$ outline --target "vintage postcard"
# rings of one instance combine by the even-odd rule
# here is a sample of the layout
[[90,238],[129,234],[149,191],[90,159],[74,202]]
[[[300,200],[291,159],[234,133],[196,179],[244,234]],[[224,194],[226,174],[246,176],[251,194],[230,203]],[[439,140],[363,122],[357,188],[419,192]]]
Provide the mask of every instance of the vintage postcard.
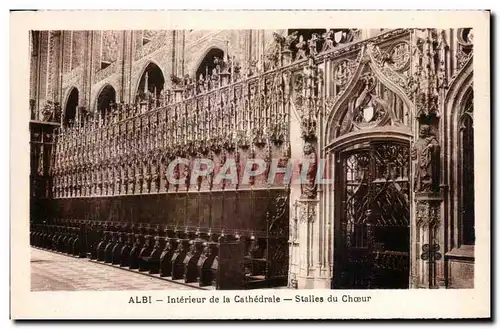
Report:
[[11,182],[11,264],[12,318],[17,319],[315,319],[490,318],[490,104],[489,11],[161,11],[125,12],[120,11],[11,12]]

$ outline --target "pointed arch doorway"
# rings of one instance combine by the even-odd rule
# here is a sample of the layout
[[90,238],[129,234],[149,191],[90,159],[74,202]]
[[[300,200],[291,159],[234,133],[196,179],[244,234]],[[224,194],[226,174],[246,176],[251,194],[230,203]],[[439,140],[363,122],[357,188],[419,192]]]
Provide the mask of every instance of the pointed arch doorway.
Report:
[[97,110],[100,115],[105,115],[108,113],[110,113],[113,106],[116,102],[116,92],[114,88],[110,85],[105,85],[101,90],[97,98],[96,107],[97,105]]
[[136,102],[139,102],[145,100],[153,95],[154,99],[158,99],[161,93],[164,88],[165,83],[165,79],[162,71],[159,66],[152,62],[150,62],[145,68],[138,85],[136,93]]
[[412,250],[411,225],[412,211],[411,156],[410,145],[412,138],[412,103],[380,70],[369,49],[365,49],[362,58],[344,92],[331,109],[326,128],[326,153],[335,180],[326,193],[327,203],[332,205],[333,227],[334,234],[332,289],[408,289],[411,281],[411,259]]
[[335,238],[336,242],[334,260],[335,274],[333,284],[335,288],[346,289],[403,289],[409,287],[410,265],[410,204],[409,200],[410,182],[410,161],[409,142],[374,138],[368,141],[352,145],[336,152],[335,156],[337,160],[336,173],[336,188],[338,192],[335,196],[336,220]]
[[74,87],[69,94],[64,111],[63,126],[70,126],[74,124],[76,119],[78,103],[79,103],[79,93],[78,89]]
[[217,67],[217,63],[224,59],[226,55],[223,50],[218,48],[214,47],[208,50],[203,58],[200,62],[196,69],[195,78],[197,79],[201,78],[206,79],[210,76]]

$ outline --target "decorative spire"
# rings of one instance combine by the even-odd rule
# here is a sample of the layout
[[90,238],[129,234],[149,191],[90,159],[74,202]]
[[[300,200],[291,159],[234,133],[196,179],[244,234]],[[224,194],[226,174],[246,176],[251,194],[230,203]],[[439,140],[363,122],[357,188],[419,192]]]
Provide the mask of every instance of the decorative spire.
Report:
[[146,70],[145,79],[144,90],[144,94],[146,95],[148,91],[148,84],[149,76],[147,71]]

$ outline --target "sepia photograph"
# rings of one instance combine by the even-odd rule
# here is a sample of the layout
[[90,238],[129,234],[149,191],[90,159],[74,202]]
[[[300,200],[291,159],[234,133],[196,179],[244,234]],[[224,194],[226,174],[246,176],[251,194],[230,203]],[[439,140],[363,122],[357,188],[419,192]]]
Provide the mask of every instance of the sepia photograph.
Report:
[[[283,21],[282,28],[190,29],[29,29],[29,76],[25,77],[30,99],[24,127],[29,127],[29,183],[26,193],[29,205],[29,292],[131,292],[128,303],[152,303],[151,294],[136,295],[142,291],[162,291],[167,303],[197,303],[218,291],[254,291],[230,300],[237,302],[277,302],[268,292],[291,292],[289,303],[318,302],[315,291],[330,290],[329,302],[362,303],[374,302],[368,291],[475,290],[477,267],[475,244],[489,244],[489,232],[478,233],[477,225],[489,225],[490,217],[477,217],[478,150],[489,152],[489,139],[477,140],[477,111],[489,114],[489,107],[474,108],[476,93],[474,21],[465,21],[445,27],[392,28],[339,25],[328,19],[313,27],[294,26],[294,20]],[[176,297],[175,290],[203,294]]]

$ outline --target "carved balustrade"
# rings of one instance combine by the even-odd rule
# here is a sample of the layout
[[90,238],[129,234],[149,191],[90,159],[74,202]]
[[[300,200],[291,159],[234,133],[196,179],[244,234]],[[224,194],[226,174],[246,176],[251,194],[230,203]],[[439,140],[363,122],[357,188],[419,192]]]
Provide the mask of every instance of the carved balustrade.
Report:
[[67,197],[160,192],[161,167],[176,157],[194,158],[196,156],[208,156],[211,152],[218,154],[224,151],[232,151],[236,149],[247,149],[253,144],[261,148],[270,142],[279,147],[286,141],[288,134],[288,111],[284,94],[286,74],[283,70],[274,70],[255,77],[225,85],[220,88],[197,94],[183,94],[181,99],[176,101],[165,92],[155,107],[151,107],[146,111],[141,111],[139,107],[120,104],[115,111],[105,115],[88,118],[79,125],[65,129],[59,133],[54,154],[54,165],[53,172],[55,197]]
[[[261,148],[270,143],[279,147],[288,140],[288,127],[289,110],[287,106],[290,95],[290,72],[302,71],[303,97],[300,101],[300,108],[315,109],[319,106],[319,95],[311,90],[321,90],[322,76],[315,67],[315,62],[332,55],[343,47],[346,51],[359,40],[359,30],[344,31],[330,30],[321,35],[314,34],[307,41],[297,32],[287,36],[275,34],[273,47],[258,69],[255,61],[243,66],[233,58],[215,59],[216,68],[195,80],[188,76],[182,78],[172,77],[173,89],[151,94],[147,89],[134,105],[116,104],[103,114],[92,114],[85,112],[80,121],[60,132],[54,154],[54,180],[53,191],[56,198],[68,197],[149,193],[167,191],[170,187],[162,172],[169,161],[178,157],[190,158],[205,156],[212,158],[222,152],[249,149],[253,145]],[[316,111],[301,111],[304,138],[314,138]],[[339,32],[343,36],[336,41]]]
[[[307,139],[315,139],[317,109],[321,106],[321,96],[318,92],[323,84],[322,72],[317,69],[317,63],[361,47],[366,41],[359,42],[359,30],[329,30],[322,35],[314,34],[307,41],[297,32],[287,36],[275,34],[273,47],[259,66],[254,60],[242,66],[233,58],[216,59],[216,68],[196,79],[172,77],[173,89],[152,93],[146,90],[136,104],[116,104],[103,114],[91,114],[87,112],[72,126],[62,130],[58,137],[54,159],[54,181],[53,190],[55,198],[85,196],[134,194],[167,191],[171,188],[178,190],[179,186],[170,186],[163,174],[169,161],[178,157],[191,158],[205,156],[215,160],[220,153],[250,149],[254,146],[261,148],[271,143],[279,147],[288,140],[290,86],[299,87],[301,94],[295,100],[300,113],[303,137]],[[381,36],[381,40],[397,35],[402,30],[395,30]]]

